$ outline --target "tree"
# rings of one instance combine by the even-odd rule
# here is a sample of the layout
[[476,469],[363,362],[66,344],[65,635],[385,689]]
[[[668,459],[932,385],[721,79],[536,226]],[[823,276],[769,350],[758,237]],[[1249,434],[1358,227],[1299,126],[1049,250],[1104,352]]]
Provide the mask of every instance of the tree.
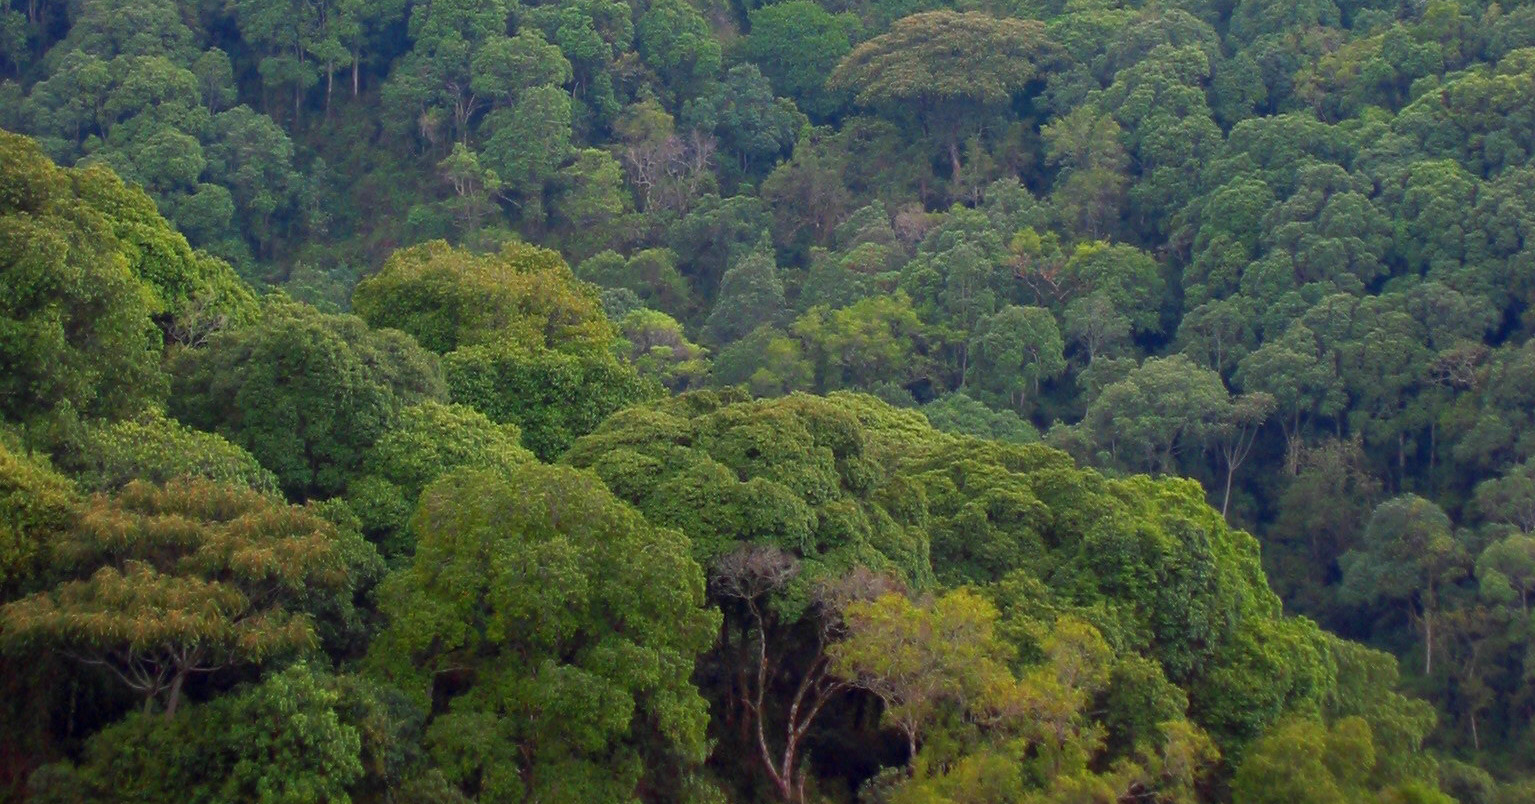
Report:
[[900,594],[886,594],[873,601],[852,603],[846,608],[847,636],[831,648],[834,671],[850,679],[853,684],[874,693],[886,704],[882,717],[896,726],[908,740],[908,762],[916,759],[921,733],[936,718],[940,705],[951,701],[963,711],[980,711],[1005,704],[994,697],[1005,694],[1012,675],[1008,670],[1009,648],[993,633],[999,614],[991,604],[971,592],[959,590],[919,605]]
[[1293,475],[1297,469],[1302,423],[1314,417],[1339,415],[1348,402],[1335,364],[1320,357],[1316,334],[1300,322],[1295,322],[1278,339],[1272,339],[1238,361],[1235,381],[1248,393],[1266,393],[1274,397],[1280,424],[1286,438],[1289,457],[1286,468]]
[[[677,255],[668,249],[646,249],[633,254],[627,259],[613,251],[605,251],[590,258],[580,264],[576,272],[581,278],[607,288],[625,288],[634,292],[647,306],[671,316],[684,317],[692,310],[694,301],[686,281],[676,267]],[[616,322],[623,316],[609,317]]]
[[961,175],[960,145],[969,128],[984,111],[1007,103],[1037,77],[1042,63],[1050,58],[1050,47],[1042,24],[1034,20],[998,19],[974,12],[929,11],[896,20],[889,31],[858,46],[833,71],[827,81],[828,90],[854,90],[857,103],[899,116],[909,110],[944,148],[954,177]]
[[804,119],[791,103],[774,98],[771,86],[753,64],[742,64],[730,69],[721,82],[712,85],[706,93],[685,103],[680,118],[686,127],[716,134],[725,153],[735,156],[732,166],[738,175],[746,177],[763,174],[762,166],[770,166],[791,152]]
[[974,339],[972,350],[976,358],[971,370],[977,386],[986,390],[999,392],[1012,406],[1022,408],[1025,403],[1025,393],[1031,391],[1037,397],[1041,381],[1059,376],[1066,368],[1061,336],[1053,315],[1042,308],[1010,305],[981,321]]
[[32,591],[44,577],[45,570],[51,565],[54,546],[74,522],[79,504],[78,492],[69,479],[55,472],[46,460],[15,449],[5,439],[0,439],[0,601],[8,602],[24,592]]
[[609,152],[600,149],[582,148],[575,151],[571,163],[562,168],[556,177],[554,197],[551,202],[551,214],[555,231],[560,235],[564,250],[574,260],[589,257],[605,249],[627,241],[625,216],[632,216],[633,206],[632,197],[623,185],[622,166]]
[[1237,771],[1233,793],[1244,801],[1263,802],[1313,802],[1317,804],[1336,804],[1368,798],[1371,794],[1364,783],[1375,763],[1375,749],[1369,726],[1358,718],[1343,719],[1330,727],[1316,720],[1296,717],[1281,722],[1256,743]]
[[228,188],[246,232],[258,249],[258,255],[270,259],[274,253],[281,214],[289,209],[300,178],[293,166],[293,143],[274,121],[243,106],[238,106],[215,117],[212,124],[213,140],[207,149],[209,180]]
[[479,411],[460,405],[447,405],[429,401],[403,409],[397,422],[371,445],[363,457],[358,477],[348,485],[347,502],[362,522],[364,534],[379,544],[387,559],[412,552],[413,539],[405,532],[422,491],[439,476],[462,466],[508,471],[535,459],[521,444],[521,432],[512,424],[495,424]]
[[439,126],[451,120],[450,135],[467,146],[473,123],[491,100],[481,91],[488,89],[498,94],[506,87],[475,80],[484,74],[485,61],[476,64],[478,54],[490,47],[491,52],[506,56],[505,34],[510,8],[506,0],[467,0],[463,2],[411,5],[407,29],[413,49],[394,66],[380,98],[393,122],[433,146],[440,138]]
[[824,87],[826,78],[851,48],[850,36],[857,22],[848,14],[834,15],[810,0],[788,0],[749,11],[750,33],[741,44],[743,57],[757,66],[771,82],[776,93],[792,99],[799,108],[818,119],[829,117],[846,101],[835,93],[828,93]]
[[1220,417],[1215,427],[1215,443],[1226,469],[1221,511],[1223,516],[1228,513],[1233,477],[1250,453],[1263,426],[1273,412],[1275,405],[1273,397],[1262,393],[1246,394],[1232,398],[1229,406]]
[[230,485],[245,486],[261,492],[275,492],[278,487],[276,478],[247,451],[216,434],[199,431],[157,413],[114,422],[93,421],[83,426],[58,448],[60,465],[70,471],[85,490],[96,492],[117,491],[135,480],[163,485],[172,480],[198,477]]
[[372,552],[352,550],[346,542],[360,537],[339,530],[314,509],[288,506],[247,488],[230,487],[195,478],[158,487],[136,481],[114,497],[95,496],[77,523],[54,548],[56,564],[69,578],[51,589],[0,607],[5,642],[12,650],[55,649],[85,662],[110,668],[125,685],[143,697],[145,713],[160,702],[168,719],[174,716],[189,677],[318,647],[314,614],[336,605],[348,608],[360,568],[353,561]]
[[804,344],[804,351],[815,362],[817,387],[824,392],[846,388],[871,389],[883,382],[901,386],[920,379],[929,371],[924,348],[927,331],[906,294],[898,291],[894,295],[865,298],[844,309],[812,308],[794,322],[791,330]]
[[603,314],[596,289],[577,280],[557,252],[523,243],[507,243],[499,253],[482,255],[435,241],[396,251],[378,273],[359,284],[353,295],[353,308],[370,326],[403,330],[432,352],[446,354],[462,347],[486,344],[512,344],[532,350],[595,351],[605,349],[614,339],[614,330]]
[[1375,509],[1358,548],[1345,554],[1340,561],[1343,571],[1343,586],[1340,592],[1347,600],[1369,603],[1378,601],[1404,603],[1422,630],[1425,676],[1432,674],[1435,640],[1434,619],[1441,605],[1440,592],[1466,575],[1470,559],[1463,546],[1452,531],[1450,520],[1436,504],[1415,495],[1406,495],[1383,502]]
[[1047,149],[1047,163],[1059,167],[1053,195],[1056,203],[1079,232],[1090,238],[1098,238],[1110,233],[1120,216],[1127,182],[1126,171],[1129,161],[1121,140],[1123,131],[1111,115],[1097,113],[1091,105],[1083,105],[1040,130]]
[[159,335],[149,316],[153,310],[108,215],[77,195],[74,172],[57,169],[31,140],[0,131],[0,268],[0,417],[10,421],[30,421],[72,409],[88,415],[123,415],[148,407],[163,397],[165,382],[158,364]]
[[717,596],[745,607],[750,638],[744,638],[736,661],[741,663],[736,682],[742,694],[740,704],[755,738],[756,756],[783,802],[805,802],[806,770],[800,767],[802,746],[812,725],[825,706],[849,687],[845,681],[832,674],[828,643],[839,627],[838,603],[827,586],[819,588],[810,618],[814,620],[815,640],[810,663],[802,673],[783,712],[783,748],[777,753],[768,736],[772,719],[768,698],[789,651],[772,636],[784,626],[773,597],[784,594],[801,569],[801,563],[791,554],[771,546],[743,545],[715,560],[711,572],[711,588]]
[[1181,354],[1164,358],[1150,358],[1122,380],[1105,387],[1089,407],[1084,421],[1111,458],[1143,470],[1166,472],[1175,471],[1177,455],[1189,446],[1202,446],[1220,427],[1222,416],[1230,409],[1229,394],[1216,373],[1199,367]]
[[522,431],[522,442],[539,460],[553,460],[570,446],[574,440],[590,432],[615,411],[663,395],[665,390],[655,380],[640,375],[634,366],[620,361],[611,351],[581,351],[531,350],[504,342],[464,347],[445,356],[444,372],[452,401],[478,410],[495,423],[516,425]]
[[1018,444],[1034,443],[1040,440],[1039,432],[1034,426],[1011,409],[994,410],[964,393],[957,391],[945,395],[919,408],[934,428],[941,431],[972,436],[978,438]]
[[487,800],[544,798],[631,801],[641,786],[662,792],[672,774],[704,759],[706,708],[690,680],[696,656],[707,647],[719,623],[716,615],[704,609],[704,579],[680,532],[653,526],[613,497],[594,476],[570,468],[527,464],[512,471],[460,470],[438,481],[425,492],[413,526],[420,537],[414,562],[380,587],[379,596],[389,624],[373,644],[372,665],[424,704],[436,700],[425,741],[439,768],[466,793]]
[[1497,598],[1507,593],[1509,597],[1518,597],[1521,612],[1528,613],[1530,596],[1535,590],[1535,537],[1522,534],[1515,534],[1488,545],[1477,559],[1476,573],[1484,597]]
[[400,410],[417,402],[443,398],[445,390],[437,360],[405,334],[394,330],[371,330],[356,316],[323,314],[301,304],[278,299],[266,304],[261,321],[243,329],[216,333],[205,348],[179,351],[170,358],[174,390],[168,412],[187,425],[218,433],[247,450],[276,475],[284,492],[295,497],[336,495],[344,491],[368,447],[397,420]]
[[570,94],[558,86],[544,85],[523,90],[514,105],[491,112],[485,119],[484,128],[492,131],[485,144],[487,162],[494,167],[509,192],[516,193],[522,221],[534,232],[545,226],[546,213],[544,199],[548,186],[571,153],[572,100]]
[[779,276],[770,242],[765,237],[753,252],[739,260],[724,274],[717,299],[705,325],[705,333],[715,344],[727,344],[740,338],[762,325],[775,323],[785,309],[783,284]]
[[721,46],[704,19],[692,6],[682,0],[655,0],[636,22],[636,48],[641,58],[663,76],[666,86],[674,91],[678,100],[688,95],[705,80],[714,76],[721,64]]
[[812,129],[799,139],[789,160],[780,163],[763,181],[761,187],[761,197],[772,205],[775,238],[781,243],[799,243],[808,237],[811,242],[823,243],[846,215],[853,201],[844,177],[847,162],[837,143],[820,129]]
[[652,377],[673,392],[681,392],[691,386],[696,387],[703,385],[709,374],[708,351],[687,339],[682,327],[677,321],[664,313],[650,310],[635,310],[623,318],[619,324],[621,335],[629,344],[629,358],[641,375]]
[[351,700],[339,680],[303,661],[205,704],[192,707],[171,721],[138,713],[91,736],[78,766],[51,765],[33,776],[34,794],[40,801],[69,800],[103,802],[132,798],[143,800],[254,800],[285,804],[347,801],[349,792],[364,775],[364,740],[359,728],[376,724],[349,722]]
[[660,390],[616,358],[611,349],[617,342],[616,330],[604,315],[596,287],[578,280],[556,252],[520,243],[507,244],[499,254],[477,255],[436,241],[396,252],[378,274],[358,285],[353,304],[362,316],[376,326],[397,327],[420,339],[431,350],[445,354],[444,369],[452,400],[479,410],[496,423],[517,425],[526,446],[542,459],[551,459],[613,411],[656,394]]
[[454,143],[452,152],[436,165],[442,178],[453,190],[454,196],[447,203],[458,223],[460,240],[468,247],[479,247],[483,241],[481,236],[485,221],[495,210],[495,199],[503,184],[501,176],[494,170],[482,165],[479,155],[461,143]]
[[1489,522],[1507,523],[1516,526],[1522,533],[1529,534],[1535,531],[1535,464],[1528,460],[1515,466],[1502,476],[1483,481],[1475,486],[1474,507]]

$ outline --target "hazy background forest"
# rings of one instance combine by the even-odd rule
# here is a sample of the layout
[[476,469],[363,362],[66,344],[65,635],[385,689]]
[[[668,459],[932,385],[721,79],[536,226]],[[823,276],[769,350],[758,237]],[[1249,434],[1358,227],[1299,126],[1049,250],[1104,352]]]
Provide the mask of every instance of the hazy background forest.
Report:
[[1535,3],[1376,1],[726,0],[12,0],[1,9],[0,218],[0,792],[28,800],[1061,802],[1065,801],[1535,801],[1535,619]]

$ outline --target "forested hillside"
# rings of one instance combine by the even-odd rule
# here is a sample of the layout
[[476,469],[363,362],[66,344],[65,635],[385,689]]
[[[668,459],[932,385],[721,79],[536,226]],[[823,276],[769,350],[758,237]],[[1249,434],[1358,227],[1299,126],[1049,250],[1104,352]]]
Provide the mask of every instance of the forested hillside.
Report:
[[1535,3],[1030,0],[549,0],[10,0],[0,11],[0,706],[0,796],[30,801],[1265,802],[1535,801],[1535,185]]

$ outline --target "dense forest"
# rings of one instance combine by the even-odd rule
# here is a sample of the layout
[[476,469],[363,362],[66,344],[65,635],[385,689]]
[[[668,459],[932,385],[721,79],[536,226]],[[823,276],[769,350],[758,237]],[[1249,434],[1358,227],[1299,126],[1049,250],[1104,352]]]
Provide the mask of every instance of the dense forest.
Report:
[[1317,802],[1516,804],[1535,794],[1535,3],[1431,0],[428,0],[12,0],[0,5],[0,801],[751,802],[898,804]]

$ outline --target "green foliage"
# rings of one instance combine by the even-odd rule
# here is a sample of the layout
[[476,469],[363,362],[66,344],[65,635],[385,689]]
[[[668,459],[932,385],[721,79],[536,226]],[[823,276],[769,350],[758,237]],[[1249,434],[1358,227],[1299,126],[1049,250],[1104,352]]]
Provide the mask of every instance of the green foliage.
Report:
[[69,442],[59,463],[74,475],[80,485],[88,491],[103,492],[116,491],[136,480],[161,484],[177,479],[202,478],[229,485],[246,486],[261,492],[276,492],[278,487],[275,476],[260,465],[250,453],[220,436],[190,428],[174,420],[158,415],[148,415],[140,418],[111,422],[92,422],[82,426],[80,434]]
[[694,557],[704,564],[730,552],[741,542],[773,546],[804,558],[807,568],[794,583],[801,607],[815,578],[860,566],[897,574],[918,587],[930,583],[925,536],[910,517],[899,516],[875,460],[885,446],[872,443],[860,419],[884,420],[894,427],[927,429],[919,415],[897,412],[867,397],[841,395],[824,399],[800,395],[756,403],[738,402],[729,394],[699,392],[619,413],[572,447],[564,459],[575,466],[592,468],[616,493],[660,525],[680,528],[690,539]]
[[960,133],[965,122],[986,108],[1004,105],[1039,75],[1041,63],[1053,57],[1041,23],[1034,20],[998,19],[976,12],[929,11],[898,19],[887,32],[860,45],[839,63],[827,80],[828,90],[854,92],[856,102],[898,117],[914,114],[946,150],[954,178],[958,178],[962,167],[959,155]]
[[1012,410],[995,411],[962,392],[953,392],[922,406],[921,411],[936,430],[1009,443],[1022,444],[1033,443],[1039,441],[1039,432]]
[[73,523],[79,503],[76,490],[68,479],[54,472],[46,460],[26,453],[0,437],[0,600],[9,601],[19,593],[35,589],[51,562],[55,543]]
[[1358,548],[1345,554],[1339,561],[1344,573],[1342,593],[1345,599],[1364,603],[1385,602],[1406,602],[1420,622],[1423,633],[1424,673],[1431,673],[1434,653],[1434,618],[1440,605],[1441,590],[1467,574],[1470,559],[1463,544],[1458,540],[1445,513],[1430,501],[1410,494],[1383,502],[1374,510]]
[[701,386],[708,376],[710,368],[707,350],[689,341],[680,323],[663,313],[640,308],[629,313],[620,320],[620,333],[629,345],[629,359],[642,376],[653,378],[672,391],[680,392],[691,386]]
[[524,444],[542,459],[550,459],[616,409],[654,395],[657,388],[611,354],[617,332],[604,315],[596,288],[579,281],[556,253],[514,242],[497,254],[479,256],[438,241],[397,252],[378,275],[359,285],[353,304],[372,325],[402,328],[431,349],[445,355],[444,371],[452,400],[479,410],[494,422],[520,427]]
[[1035,76],[1044,48],[1043,26],[1033,21],[992,18],[980,13],[927,12],[900,19],[885,33],[856,48],[830,77],[829,86],[856,89],[858,102],[867,105],[894,105],[907,103],[936,108],[967,103],[1002,104]]
[[34,802],[150,800],[205,802],[237,800],[281,803],[349,801],[348,788],[363,775],[362,740],[356,725],[347,722],[336,680],[301,662],[209,703],[191,708],[172,722],[138,713],[93,735],[78,766],[47,766],[33,777]]
[[831,648],[833,671],[853,679],[853,683],[876,694],[885,704],[882,717],[905,734],[914,760],[921,733],[936,719],[943,704],[953,702],[963,711],[981,712],[1006,709],[1011,677],[1007,668],[1008,648],[994,633],[999,614],[989,601],[960,589],[919,607],[901,595],[887,594],[871,602],[849,604],[844,613],[849,635]]
[[1089,408],[1084,423],[1091,431],[1099,448],[1107,453],[1111,462],[1122,463],[1139,470],[1168,472],[1174,470],[1178,453],[1191,447],[1202,447],[1212,435],[1229,404],[1229,395],[1217,373],[1199,367],[1182,355],[1149,359],[1121,380],[1105,387]]
[[1330,727],[1315,720],[1297,718],[1283,721],[1256,743],[1238,770],[1233,792],[1244,801],[1263,802],[1345,802],[1366,799],[1371,792],[1364,784],[1375,761],[1373,740],[1369,727],[1358,718],[1341,720]]
[[511,424],[497,425],[476,410],[459,405],[426,402],[403,409],[398,422],[374,442],[363,457],[359,477],[349,485],[347,500],[369,537],[378,542],[387,558],[410,552],[412,542],[404,532],[422,491],[438,477],[458,467],[493,469],[505,473],[534,458],[521,444],[521,432]]
[[749,14],[750,35],[741,42],[741,56],[756,65],[769,80],[778,94],[792,99],[800,109],[819,118],[833,114],[845,102],[836,94],[823,89],[826,78],[851,48],[851,35],[856,29],[856,22],[848,15],[835,15],[810,0],[790,0],[753,9]]
[[763,325],[776,323],[784,309],[784,290],[768,242],[764,239],[753,252],[743,258],[726,271],[721,281],[718,298],[705,325],[705,331],[714,343],[726,343],[737,340]]
[[637,52],[648,65],[662,74],[668,83],[682,91],[696,87],[705,79],[714,75],[720,67],[722,50],[719,41],[713,37],[704,18],[689,4],[680,0],[655,0],[639,18],[635,26]]
[[265,306],[260,321],[246,328],[216,333],[204,348],[179,351],[170,357],[173,386],[170,413],[185,424],[220,434],[247,450],[276,475],[283,490],[292,496],[334,495],[343,491],[369,446],[397,420],[401,409],[417,402],[443,398],[444,386],[436,358],[403,333],[391,330],[372,331],[356,316],[322,314],[306,306],[276,298]]
[[[1256,740],[1286,717],[1322,759],[1361,746],[1353,720],[1366,723],[1376,761],[1360,775],[1329,767],[1313,790],[1255,792],[1394,801],[1434,800],[1434,752],[1445,790],[1470,802],[1526,801],[1529,744],[1531,460],[1535,458],[1535,167],[1535,17],[1528,4],[996,0],[738,4],[604,0],[307,0],[38,0],[0,8],[0,125],[38,140],[0,135],[0,468],[0,594],[15,598],[76,577],[56,562],[83,504],[55,468],[92,492],[208,476],[228,485],[334,499],[313,512],[342,531],[359,529],[404,564],[418,536],[407,523],[423,487],[459,466],[504,474],[568,448],[656,518],[684,527],[713,574],[727,627],[693,670],[714,714],[710,768],[661,761],[615,796],[655,800],[841,800],[900,801],[1225,801]],[[1024,718],[941,703],[906,769],[895,734],[877,734],[877,702],[824,672],[844,604],[904,586],[917,612],[961,584],[996,605]],[[109,670],[27,650],[5,657],[0,798],[85,788],[88,740],[126,703]],[[421,741],[423,710],[320,674],[342,702],[299,696],[358,729],[365,773],[342,791],[360,800],[463,800],[464,763],[432,766]],[[224,759],[197,764],[210,739],[138,731],[113,748],[145,758],[136,778],[207,772],[204,788],[140,798],[260,798],[249,788],[218,794]],[[340,661],[365,652],[372,602],[328,593],[304,603],[318,641]],[[795,577],[754,599],[724,592],[728,556],[784,556]],[[1252,529],[1284,607],[1406,659],[1405,668],[1276,613],[1249,540],[1225,523]],[[1089,699],[1060,685],[1056,657],[1094,654],[1092,632],[1111,650]],[[258,299],[239,276],[368,322]],[[363,540],[341,545],[362,592],[380,566]],[[820,404],[783,394],[863,390],[906,411],[847,396]],[[1044,448],[980,440],[1034,441],[1036,427],[1103,478]],[[217,678],[187,685],[193,700],[240,695]],[[440,706],[476,681],[453,670],[439,676]],[[1313,761],[1264,744],[1268,772]],[[459,723],[459,745],[500,745],[490,730]],[[1135,471],[1185,474],[1200,485],[1128,478]],[[334,785],[290,797],[341,797]],[[753,651],[768,669],[753,688]],[[602,798],[598,782],[568,797]]]
[[494,422],[520,427],[523,444],[542,460],[550,460],[562,453],[575,439],[595,429],[610,414],[632,404],[654,398],[662,392],[658,383],[639,375],[633,367],[617,360],[610,352],[571,354],[554,350],[527,351],[508,345],[481,345],[450,352],[443,364],[451,399],[482,412]]
[[1021,307],[1009,305],[978,322],[971,349],[974,361],[971,366],[971,377],[978,389],[995,394],[1007,401],[1022,400],[1026,391],[1038,395],[1041,382],[1055,378],[1065,371],[1064,345],[1054,317],[1046,309],[1035,307]]
[[690,680],[694,657],[708,645],[719,621],[703,608],[703,577],[678,531],[653,526],[615,498],[592,475],[567,468],[528,464],[509,473],[463,469],[435,483],[424,495],[414,526],[420,538],[413,565],[387,581],[378,594],[390,624],[375,642],[372,661],[379,671],[434,707],[425,743],[444,775],[468,795],[488,800],[530,796],[606,801],[632,800],[638,786],[668,785],[669,769],[685,768],[704,759],[706,710]]
[[[581,279],[609,288],[624,288],[632,291],[648,306],[672,316],[685,316],[694,306],[686,280],[676,268],[677,256],[668,249],[648,249],[635,253],[626,259],[614,251],[604,251],[583,261],[577,269],[577,274]],[[625,317],[608,311],[610,320],[620,321]]]
[[31,140],[0,131],[0,266],[4,266],[0,294],[0,412],[8,421],[30,421],[72,410],[89,415],[123,415],[145,409],[163,398],[165,382],[158,365],[159,335],[150,317],[156,311],[150,289],[134,272],[129,247],[116,235],[111,209],[99,209],[85,189],[103,170],[67,171],[56,168]]

